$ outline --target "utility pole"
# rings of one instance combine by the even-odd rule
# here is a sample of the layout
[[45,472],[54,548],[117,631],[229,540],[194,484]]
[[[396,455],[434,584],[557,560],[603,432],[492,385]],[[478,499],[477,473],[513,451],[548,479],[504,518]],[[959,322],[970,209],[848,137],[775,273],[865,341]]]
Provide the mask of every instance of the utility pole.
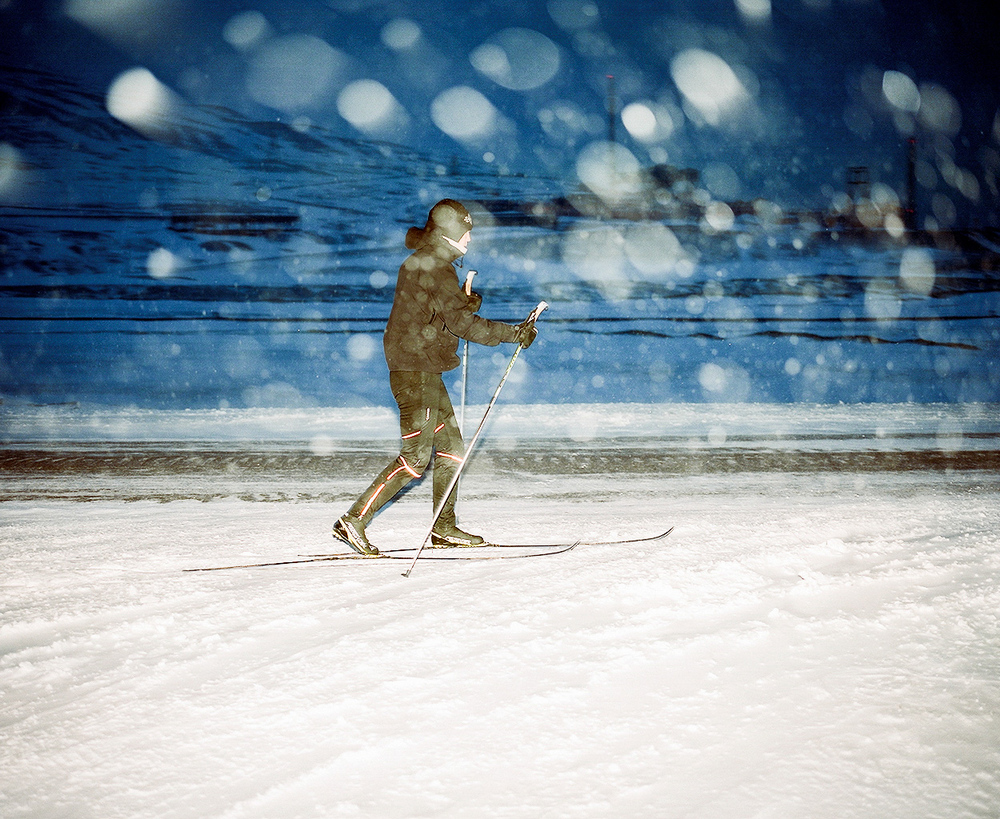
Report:
[[608,120],[608,142],[613,144],[616,140],[616,110],[615,87],[615,80],[614,76],[610,74],[606,76],[608,83],[608,102],[607,106]]
[[907,198],[904,215],[905,226],[911,230],[915,230],[917,226],[916,197],[916,165],[917,141],[915,137],[910,137],[908,141],[907,162]]

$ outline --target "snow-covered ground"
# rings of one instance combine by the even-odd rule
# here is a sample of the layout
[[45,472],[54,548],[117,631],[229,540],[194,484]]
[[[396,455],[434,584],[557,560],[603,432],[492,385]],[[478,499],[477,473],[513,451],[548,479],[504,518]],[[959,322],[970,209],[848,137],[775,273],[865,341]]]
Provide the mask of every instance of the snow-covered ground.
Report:
[[[37,410],[7,413],[0,592],[0,813],[5,817],[426,817],[878,817],[994,817],[1000,800],[1000,517],[996,406],[699,407],[499,408],[488,446],[463,484],[462,522],[498,540],[606,538],[677,528],[664,542],[645,546],[587,546],[555,557],[481,562],[423,562],[405,579],[400,561],[343,562],[189,574],[185,568],[278,558],[331,549],[329,526],[369,476],[350,473],[369,444],[347,439],[335,420],[297,412],[248,415]],[[370,533],[383,547],[419,541],[429,513],[428,487],[420,486],[382,513]],[[142,470],[111,470],[102,456],[146,454]],[[764,469],[745,452],[784,454],[791,468]],[[254,469],[245,452],[300,455]],[[533,464],[502,443],[516,439],[541,457]],[[885,457],[909,452],[910,458],[868,466],[857,454]],[[31,451],[36,465],[18,473],[12,459]],[[705,469],[668,456],[701,452]],[[371,440],[392,421],[372,414]],[[589,418],[589,434],[562,435]]]

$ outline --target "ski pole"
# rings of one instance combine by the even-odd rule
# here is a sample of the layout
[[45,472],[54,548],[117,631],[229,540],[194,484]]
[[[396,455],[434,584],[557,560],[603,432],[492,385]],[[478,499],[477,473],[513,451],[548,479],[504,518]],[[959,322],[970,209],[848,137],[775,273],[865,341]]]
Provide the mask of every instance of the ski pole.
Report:
[[[468,369],[469,341],[465,339],[462,360],[461,401],[460,407],[459,426],[460,431],[464,436],[464,427],[466,403],[467,391]],[[470,268],[465,281],[464,290],[467,295],[471,296],[473,279],[477,272],[476,270]]]
[[[464,439],[465,429],[465,413],[467,400],[468,367],[469,349],[469,341],[465,338],[463,351],[462,362],[461,395],[459,422],[459,433]],[[464,290],[467,296],[471,296],[473,279],[477,273],[475,269],[470,269],[467,274],[464,286]]]
[[[468,461],[484,427],[487,419],[524,345],[519,343],[512,356],[477,428],[466,449],[465,453],[445,491],[438,506],[434,511],[431,523],[409,567],[401,574],[405,577],[409,577],[424,548],[431,537],[434,527],[459,479]],[[531,313],[526,321],[533,324],[539,316],[549,306],[542,300]]]

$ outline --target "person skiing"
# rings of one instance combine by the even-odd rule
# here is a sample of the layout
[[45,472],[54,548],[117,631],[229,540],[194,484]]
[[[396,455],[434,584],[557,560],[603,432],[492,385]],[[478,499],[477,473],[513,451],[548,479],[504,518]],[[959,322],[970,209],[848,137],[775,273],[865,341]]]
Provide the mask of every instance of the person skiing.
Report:
[[[433,457],[433,508],[438,510],[452,477],[464,457],[464,442],[442,375],[461,364],[457,353],[459,338],[493,347],[502,342],[518,343],[527,349],[537,335],[533,320],[516,325],[485,319],[477,314],[482,302],[481,295],[463,290],[453,264],[467,253],[474,221],[466,207],[456,200],[443,199],[432,207],[423,228],[411,227],[405,237],[405,247],[412,252],[399,269],[394,297],[383,340],[391,390],[399,408],[401,450],[333,526],[333,536],[361,554],[380,554],[367,538],[366,530],[376,513],[412,481],[420,478]],[[486,543],[482,537],[459,529],[455,511],[456,491],[451,492],[430,534],[433,545],[474,546]]]

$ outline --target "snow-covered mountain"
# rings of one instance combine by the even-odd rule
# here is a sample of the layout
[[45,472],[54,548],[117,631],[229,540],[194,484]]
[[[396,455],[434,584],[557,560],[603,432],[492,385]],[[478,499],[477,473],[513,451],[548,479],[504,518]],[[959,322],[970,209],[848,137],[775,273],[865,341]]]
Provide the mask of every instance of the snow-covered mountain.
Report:
[[[315,126],[249,120],[226,109],[195,107],[178,100],[133,129],[108,113],[113,102],[50,74],[7,67],[0,72],[5,129],[3,173],[0,392],[7,401],[108,403],[166,407],[390,405],[378,335],[388,311],[405,228],[422,221],[430,204],[447,195],[470,203],[479,227],[466,263],[483,271],[477,282],[489,317],[518,321],[542,298],[550,303],[539,342],[525,357],[509,390],[520,401],[990,401],[1000,393],[996,248],[989,237],[950,234],[936,245],[928,236],[877,231],[850,237],[768,207],[740,215],[723,203],[708,203],[701,217],[669,221],[566,216],[556,219],[509,218],[573,192],[570,182],[505,175],[490,163],[424,155],[396,145],[334,136]],[[476,349],[471,360],[470,401],[488,398],[504,360],[502,352]]]

